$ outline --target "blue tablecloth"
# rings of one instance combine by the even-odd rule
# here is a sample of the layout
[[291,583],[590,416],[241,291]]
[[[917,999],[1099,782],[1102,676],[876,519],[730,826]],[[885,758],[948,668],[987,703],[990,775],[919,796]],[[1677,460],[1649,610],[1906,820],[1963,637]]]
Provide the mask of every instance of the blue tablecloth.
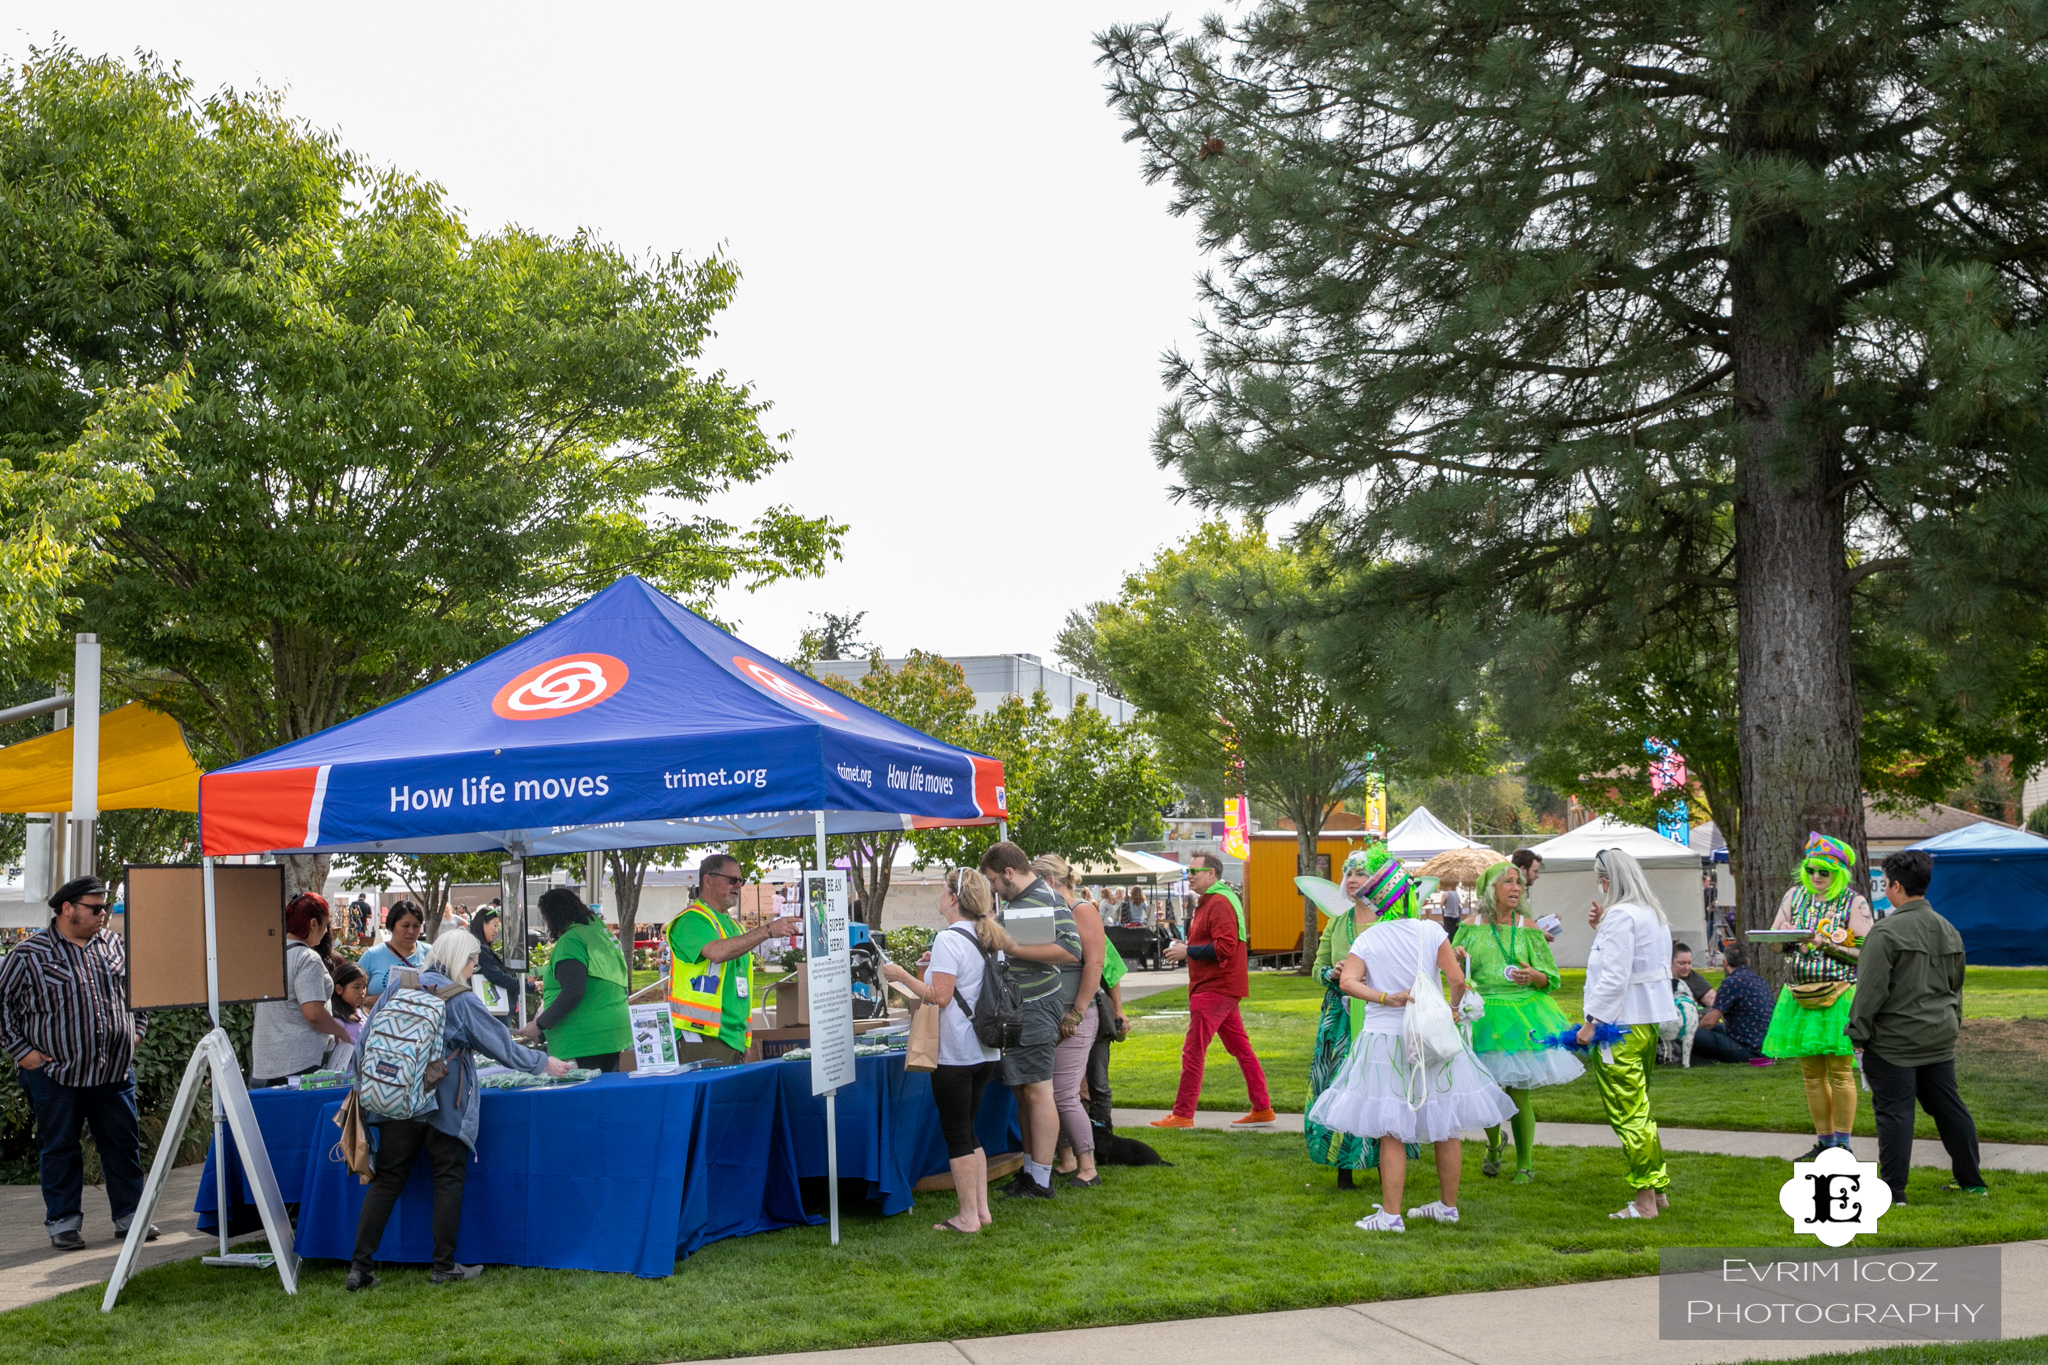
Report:
[[[469,1168],[456,1255],[459,1260],[666,1276],[677,1259],[712,1241],[807,1222],[796,1180],[827,1173],[822,1097],[809,1095],[809,1067],[803,1063],[769,1062],[669,1077],[604,1076],[578,1087],[484,1092],[476,1161]],[[915,1181],[948,1165],[927,1074],[906,1072],[898,1055],[858,1059],[858,1083],[838,1095],[841,1177],[862,1180],[887,1214],[909,1208]],[[252,1092],[251,1099],[285,1201],[299,1203],[296,1248],[303,1257],[349,1259],[365,1189],[338,1158],[334,1117],[342,1092],[274,1089]],[[431,1178],[427,1162],[416,1166],[377,1251],[379,1261],[424,1262],[431,1260]],[[992,1085],[978,1125],[990,1153],[1016,1150],[1014,1106],[1006,1089]],[[196,1202],[203,1228],[215,1227],[213,1163],[210,1155]],[[229,1137],[230,1187],[238,1203],[249,1196]]]
[[[865,1180],[869,1199],[879,1201],[886,1215],[910,1209],[916,1181],[947,1169],[948,1161],[928,1073],[905,1070],[902,1054],[857,1058],[857,1084],[839,1091],[836,1100],[840,1178]],[[784,1061],[780,1064],[784,1104],[789,1114],[797,1172],[806,1178],[828,1175],[824,1097],[811,1095],[808,1064]],[[1001,1083],[990,1084],[976,1126],[984,1150],[992,1155],[1016,1151],[1021,1146],[1013,1096]]]

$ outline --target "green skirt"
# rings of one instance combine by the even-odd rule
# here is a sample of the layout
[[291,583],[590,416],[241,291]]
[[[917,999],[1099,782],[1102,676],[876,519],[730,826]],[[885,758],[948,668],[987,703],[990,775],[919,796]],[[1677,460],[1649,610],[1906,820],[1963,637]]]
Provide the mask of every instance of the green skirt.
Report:
[[[1337,1075],[1347,1057],[1352,1038],[1348,997],[1335,988],[1328,988],[1320,1016],[1310,1071],[1310,1091],[1308,1108]],[[1304,1120],[1304,1133],[1309,1156],[1316,1165],[1352,1170],[1378,1169],[1378,1138],[1364,1139],[1352,1134],[1337,1132]],[[1419,1159],[1419,1146],[1407,1144],[1407,1155],[1412,1159]]]
[[1829,1007],[1811,1010],[1799,1004],[1788,987],[1781,988],[1762,1048],[1764,1056],[1780,1059],[1825,1056],[1848,1055],[1855,1049],[1846,1032],[1855,990],[1851,983]]
[[1570,1025],[1570,1021],[1547,994],[1532,991],[1501,1000],[1485,996],[1485,1013],[1472,1024],[1472,1045],[1475,1052],[1507,1051],[1512,1052],[1542,1050],[1541,1039],[1555,1035]]

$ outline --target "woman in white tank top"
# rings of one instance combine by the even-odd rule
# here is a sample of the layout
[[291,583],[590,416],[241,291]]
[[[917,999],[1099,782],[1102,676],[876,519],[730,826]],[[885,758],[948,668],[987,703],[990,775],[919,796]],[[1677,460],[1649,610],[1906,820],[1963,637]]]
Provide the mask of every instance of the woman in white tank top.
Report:
[[1366,1231],[1406,1232],[1402,1210],[1406,1169],[1406,1142],[1433,1144],[1440,1187],[1439,1198],[1406,1214],[1456,1224],[1461,1152],[1458,1133],[1492,1126],[1512,1117],[1516,1107],[1466,1047],[1447,1061],[1411,1068],[1403,1050],[1403,1013],[1419,975],[1435,971],[1449,982],[1448,1000],[1456,1008],[1467,987],[1442,925],[1416,917],[1414,887],[1401,872],[1400,899],[1356,938],[1340,969],[1339,986],[1347,994],[1365,1002],[1364,1020],[1342,1069],[1313,1105],[1308,1118],[1328,1129],[1377,1140],[1383,1203],[1355,1225]]

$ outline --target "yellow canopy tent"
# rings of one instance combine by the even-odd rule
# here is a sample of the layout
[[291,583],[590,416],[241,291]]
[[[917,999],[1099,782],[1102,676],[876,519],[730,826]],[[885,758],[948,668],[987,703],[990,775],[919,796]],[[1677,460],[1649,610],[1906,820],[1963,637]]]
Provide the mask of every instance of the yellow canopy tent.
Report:
[[[136,701],[103,715],[100,720],[99,808],[103,811],[150,808],[197,812],[201,771],[189,754],[178,722]],[[72,798],[73,735],[63,729],[0,750],[0,813],[68,812]]]

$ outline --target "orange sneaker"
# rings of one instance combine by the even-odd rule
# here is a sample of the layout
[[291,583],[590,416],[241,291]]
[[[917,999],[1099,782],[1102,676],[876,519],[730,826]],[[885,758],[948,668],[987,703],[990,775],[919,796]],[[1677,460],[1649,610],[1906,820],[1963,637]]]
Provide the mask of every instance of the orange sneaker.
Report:
[[1195,1126],[1194,1121],[1191,1117],[1184,1117],[1170,1113],[1160,1119],[1153,1121],[1148,1125],[1155,1128],[1176,1129],[1191,1129]]
[[1236,1120],[1232,1120],[1232,1126],[1248,1126],[1264,1124],[1275,1122],[1277,1117],[1276,1112],[1268,1108],[1255,1110]]

